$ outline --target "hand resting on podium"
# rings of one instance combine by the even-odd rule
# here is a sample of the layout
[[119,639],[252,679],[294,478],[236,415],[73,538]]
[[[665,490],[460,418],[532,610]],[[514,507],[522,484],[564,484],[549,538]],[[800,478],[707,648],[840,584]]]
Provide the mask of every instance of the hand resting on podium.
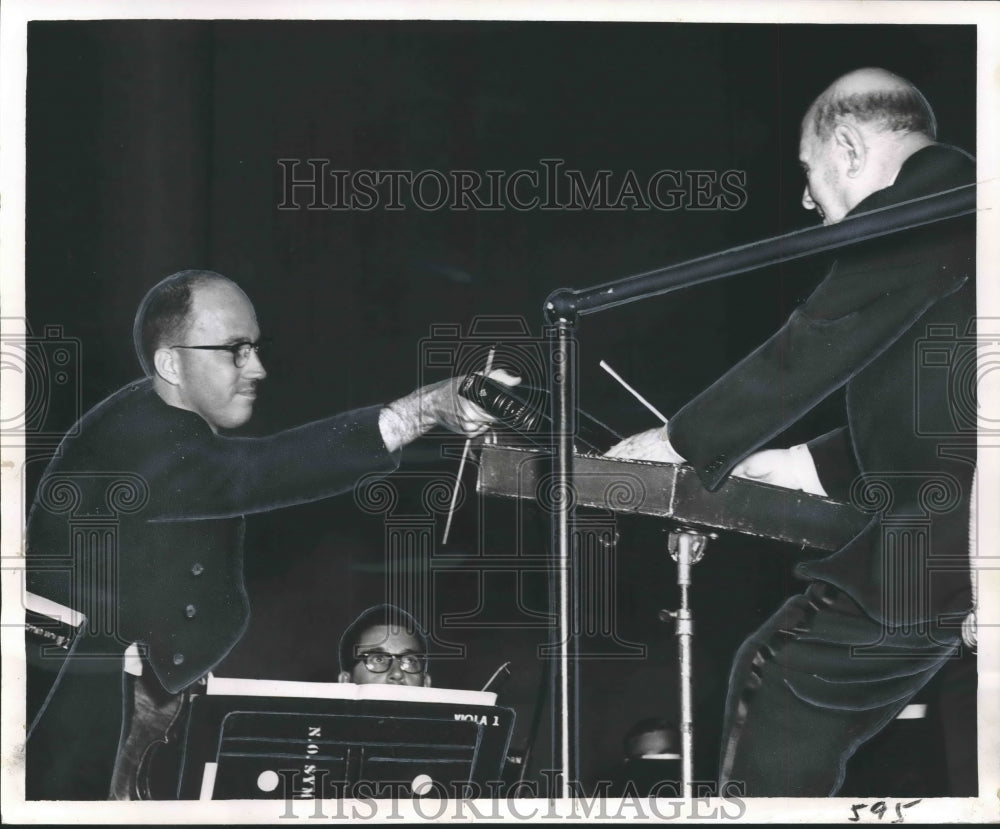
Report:
[[823,496],[828,495],[820,481],[812,455],[804,443],[785,449],[768,449],[751,454],[735,466],[731,475],[789,489],[804,491],[811,494]]
[[[806,444],[801,444],[785,449],[766,449],[749,455],[734,467],[731,475],[784,488],[804,491],[811,494],[827,496],[818,476],[812,456]],[[667,436],[667,426],[663,425],[641,432],[624,439],[606,452],[604,457],[672,463],[684,463],[685,459],[673,448]]]
[[605,457],[614,458],[652,461],[677,464],[686,462],[684,458],[673,448],[667,436],[667,426],[663,425],[641,432],[624,439],[615,445],[605,453]]

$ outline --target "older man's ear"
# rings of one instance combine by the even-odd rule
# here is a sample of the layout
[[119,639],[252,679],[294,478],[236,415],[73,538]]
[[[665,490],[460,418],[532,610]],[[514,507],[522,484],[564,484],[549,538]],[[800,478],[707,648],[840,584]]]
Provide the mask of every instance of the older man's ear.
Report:
[[833,137],[834,142],[844,159],[847,177],[856,178],[864,171],[868,151],[861,131],[850,122],[841,122],[835,127]]

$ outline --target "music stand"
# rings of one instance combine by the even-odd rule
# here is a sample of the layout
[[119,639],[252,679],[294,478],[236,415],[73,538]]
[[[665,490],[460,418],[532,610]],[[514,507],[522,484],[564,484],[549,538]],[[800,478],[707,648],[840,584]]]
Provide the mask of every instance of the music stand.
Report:
[[177,795],[182,799],[290,799],[407,797],[429,795],[439,797],[478,797],[498,785],[514,722],[513,710],[495,705],[495,693],[399,686],[218,679],[210,677],[206,693],[193,698]]
[[26,720],[29,736],[40,715],[44,710],[60,676],[74,650],[86,623],[86,617],[79,612],[26,590],[24,596],[25,624],[26,694]]

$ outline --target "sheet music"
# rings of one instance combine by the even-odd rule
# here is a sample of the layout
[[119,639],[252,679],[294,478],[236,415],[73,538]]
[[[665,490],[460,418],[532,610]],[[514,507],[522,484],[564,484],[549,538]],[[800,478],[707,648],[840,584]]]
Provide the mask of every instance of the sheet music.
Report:
[[209,675],[206,688],[206,694],[237,696],[261,696],[364,700],[388,700],[492,706],[496,704],[497,693],[457,689],[381,684],[326,683],[291,681],[287,680],[222,677]]

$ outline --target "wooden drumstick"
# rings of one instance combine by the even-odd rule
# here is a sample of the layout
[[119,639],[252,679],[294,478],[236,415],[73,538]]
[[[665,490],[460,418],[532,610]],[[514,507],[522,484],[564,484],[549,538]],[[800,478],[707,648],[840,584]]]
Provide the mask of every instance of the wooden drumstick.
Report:
[[617,374],[606,362],[602,360],[599,365],[615,379],[641,403],[666,425],[669,420],[661,413],[648,401]]
[[[447,543],[451,525],[457,501],[461,479],[468,454],[473,438],[469,436],[465,443],[457,474],[451,502],[442,540],[442,544]],[[488,376],[491,370],[493,360],[496,348],[492,347],[489,352],[484,371],[484,376]]]

